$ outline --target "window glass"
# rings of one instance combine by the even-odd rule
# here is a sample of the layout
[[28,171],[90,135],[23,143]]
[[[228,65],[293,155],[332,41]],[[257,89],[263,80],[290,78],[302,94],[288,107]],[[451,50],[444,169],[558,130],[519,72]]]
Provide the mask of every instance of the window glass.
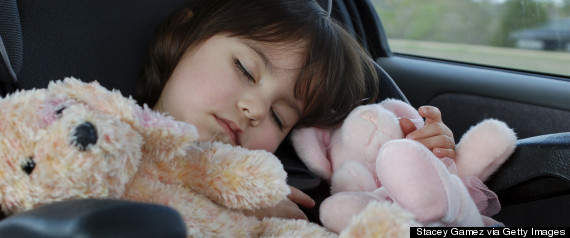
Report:
[[570,0],[371,0],[380,17],[386,32],[391,50],[396,53],[422,56],[515,69],[566,76],[570,76]]

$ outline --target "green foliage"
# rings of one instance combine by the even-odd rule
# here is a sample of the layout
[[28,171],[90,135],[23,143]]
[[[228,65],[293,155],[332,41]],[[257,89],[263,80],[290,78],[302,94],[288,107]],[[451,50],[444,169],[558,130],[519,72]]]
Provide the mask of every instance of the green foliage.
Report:
[[389,38],[428,41],[497,46],[514,46],[514,42],[509,36],[511,32],[522,29],[534,27],[543,24],[553,17],[570,16],[570,0],[563,0],[565,4],[557,5],[551,0],[508,0],[504,1],[490,0],[371,0],[378,12]]
[[494,32],[493,38],[489,45],[498,46],[506,46],[511,47],[515,45],[514,39],[510,38],[510,33],[517,30],[531,28],[539,26],[548,21],[548,8],[553,7],[553,3],[539,2],[532,0],[507,0],[501,8],[502,11],[500,15],[499,25],[498,29]]

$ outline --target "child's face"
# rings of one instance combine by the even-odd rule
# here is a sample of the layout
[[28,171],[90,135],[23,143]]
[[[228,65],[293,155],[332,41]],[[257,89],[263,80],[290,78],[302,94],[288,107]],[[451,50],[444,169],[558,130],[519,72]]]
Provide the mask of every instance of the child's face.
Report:
[[298,120],[302,105],[294,96],[293,91],[296,78],[301,62],[299,51],[292,47],[272,47],[247,40],[218,35],[211,38],[187,52],[181,59],[164,88],[155,109],[169,114],[176,119],[190,123],[196,126],[200,135],[200,141],[219,141],[252,149],[262,149],[274,152],[278,146]]

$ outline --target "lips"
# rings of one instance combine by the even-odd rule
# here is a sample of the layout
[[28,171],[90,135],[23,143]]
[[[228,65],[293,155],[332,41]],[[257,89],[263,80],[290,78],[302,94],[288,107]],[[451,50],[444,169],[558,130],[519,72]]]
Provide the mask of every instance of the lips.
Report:
[[225,130],[226,134],[232,141],[234,145],[240,145],[239,137],[238,135],[241,130],[234,122],[226,119],[215,116],[215,118],[219,125]]

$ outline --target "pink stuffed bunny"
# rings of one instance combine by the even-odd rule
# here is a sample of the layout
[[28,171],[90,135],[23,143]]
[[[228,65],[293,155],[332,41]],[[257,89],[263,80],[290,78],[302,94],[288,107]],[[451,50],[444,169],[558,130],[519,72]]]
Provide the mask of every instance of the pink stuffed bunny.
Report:
[[428,149],[418,142],[404,138],[399,122],[399,118],[406,117],[412,120],[417,128],[423,127],[423,119],[413,107],[399,100],[387,99],[380,103],[360,106],[353,110],[339,128],[329,129],[305,128],[295,130],[292,135],[292,143],[301,159],[311,171],[330,182],[332,195],[321,204],[320,219],[324,226],[338,233],[344,229],[354,216],[358,214],[370,201],[381,200],[392,201],[413,213],[417,221],[426,226],[482,226],[498,223],[489,217],[497,212],[500,208],[496,195],[482,183],[515,151],[516,135],[505,123],[490,119],[485,120],[469,130],[456,147],[456,161],[446,158],[440,160]]

